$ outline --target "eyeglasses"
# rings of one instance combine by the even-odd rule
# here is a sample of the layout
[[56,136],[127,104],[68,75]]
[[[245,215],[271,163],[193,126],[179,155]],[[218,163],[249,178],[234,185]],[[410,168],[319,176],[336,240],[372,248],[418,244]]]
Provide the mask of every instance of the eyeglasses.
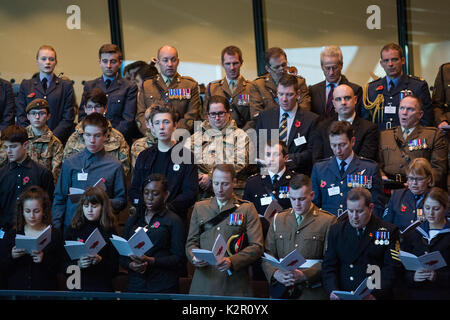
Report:
[[426,177],[414,177],[408,176],[407,179],[408,181],[415,182],[421,182],[425,180],[426,179],[428,178]]
[[47,115],[47,112],[43,111],[30,111],[28,114],[34,117],[37,117],[35,116],[39,115],[39,117],[43,117]]
[[331,70],[335,72],[341,67],[339,66],[323,66],[323,69],[328,72],[332,71]]
[[222,111],[220,112],[209,112],[208,115],[212,118],[214,118],[218,116],[220,117],[224,117],[227,112]]

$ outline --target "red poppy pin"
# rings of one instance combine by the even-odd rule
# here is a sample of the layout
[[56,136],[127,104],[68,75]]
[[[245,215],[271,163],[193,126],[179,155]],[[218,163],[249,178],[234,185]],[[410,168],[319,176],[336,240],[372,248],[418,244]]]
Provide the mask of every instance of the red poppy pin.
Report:
[[26,97],[31,98],[35,97],[35,93],[33,92],[32,92]]
[[369,237],[373,237],[373,234],[371,233],[370,232]]
[[23,178],[23,185],[26,185],[30,180],[31,179],[27,176]]
[[77,241],[83,243],[84,243],[84,240],[79,238],[78,237]]
[[377,91],[382,91],[383,89],[383,85],[379,85],[376,90]]
[[323,181],[322,179],[320,186],[322,188],[324,188],[326,185],[326,181]]
[[402,211],[400,212],[405,212],[407,208],[406,207],[405,205],[402,205],[400,210]]
[[158,221],[154,223],[151,227],[151,228],[155,228],[156,229],[160,226],[160,222]]
[[298,127],[296,128],[300,127],[301,123],[301,122],[297,120],[295,123],[295,127]]

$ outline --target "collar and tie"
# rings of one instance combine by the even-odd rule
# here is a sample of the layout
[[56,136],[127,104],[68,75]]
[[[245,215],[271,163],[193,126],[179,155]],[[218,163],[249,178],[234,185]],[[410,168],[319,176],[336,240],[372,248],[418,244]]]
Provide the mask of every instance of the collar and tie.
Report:
[[105,82],[106,90],[107,88],[108,90],[111,85],[112,81],[110,79],[106,79]]
[[395,84],[393,80],[391,79],[389,82],[389,93],[390,95],[395,87]]
[[287,119],[289,116],[290,115],[286,112],[284,112],[282,116],[282,121],[281,119],[279,130],[280,140],[286,142],[287,138]]
[[231,93],[233,93],[236,87],[236,80],[230,80],[229,85],[229,86]]
[[343,176],[345,172],[345,166],[348,164],[344,161],[345,160],[341,161],[340,166],[340,175]]
[[279,177],[276,173],[272,178],[272,183],[274,186],[277,182]]
[[45,76],[41,81],[44,92],[46,92],[48,87],[47,84],[48,86],[48,80]]
[[403,135],[404,140],[407,140],[407,138],[409,135],[411,131],[411,129],[402,129]]
[[165,82],[167,87],[170,85],[171,81],[170,77],[169,79],[168,77]]
[[326,111],[325,113],[326,117],[331,117],[331,114],[334,107],[332,102],[333,98],[333,94],[335,86],[335,84],[330,82],[328,86],[330,87],[329,93],[327,99],[326,107]]
[[296,218],[297,224],[298,227],[300,225],[302,220],[303,220],[303,216],[298,214],[296,214],[294,213]]

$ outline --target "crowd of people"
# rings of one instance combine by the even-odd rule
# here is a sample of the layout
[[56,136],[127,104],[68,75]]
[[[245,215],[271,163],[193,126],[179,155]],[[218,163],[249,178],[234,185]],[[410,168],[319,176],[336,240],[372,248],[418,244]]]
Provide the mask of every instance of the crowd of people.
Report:
[[[162,46],[150,62],[137,61],[126,66],[121,77],[122,52],[115,44],[104,44],[98,53],[101,76],[85,83],[79,107],[76,101],[72,81],[54,74],[57,59],[55,49],[47,44],[39,48],[35,59],[39,70],[31,79],[23,79],[16,97],[9,82],[0,78],[0,289],[21,290],[61,290],[60,280],[69,266],[78,266],[81,276],[80,291],[114,291],[114,279],[120,270],[127,273],[127,290],[131,292],[180,293],[180,277],[192,277],[189,294],[229,296],[253,296],[251,281],[267,281],[271,298],[328,300],[345,299],[366,281],[368,289],[361,299],[450,299],[450,261],[449,168],[450,114],[449,110],[450,62],[440,67],[431,96],[427,82],[420,78],[402,73],[405,57],[400,46],[391,42],[380,49],[380,63],[387,75],[362,86],[349,81],[342,73],[343,57],[339,46],[328,46],[321,51],[320,62],[325,80],[309,87],[295,68],[289,67],[286,53],[280,47],[269,48],[265,54],[265,73],[252,81],[242,77],[243,54],[237,46],[222,49],[221,62],[226,76],[202,88],[193,78],[178,74],[178,49],[168,45]],[[116,236],[130,239],[143,229],[153,245],[143,255],[121,255],[110,239]],[[86,242],[96,229],[106,243],[99,252],[73,259],[64,246],[65,241]],[[35,238],[51,226],[51,241],[40,250],[26,250],[18,245],[17,238]],[[425,259],[430,252],[437,261],[412,268],[404,261],[405,252]],[[282,265],[282,259],[296,253],[305,259],[301,265]],[[119,226],[118,215],[127,216],[125,225]],[[204,258],[208,250],[213,259]]]

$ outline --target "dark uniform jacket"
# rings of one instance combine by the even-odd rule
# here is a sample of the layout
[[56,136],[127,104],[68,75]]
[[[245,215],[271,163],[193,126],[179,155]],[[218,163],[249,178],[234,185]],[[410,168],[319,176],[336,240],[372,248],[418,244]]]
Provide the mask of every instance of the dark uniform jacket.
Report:
[[23,80],[20,86],[19,94],[16,101],[17,105],[17,125],[26,127],[30,124],[27,118],[26,107],[29,103],[35,99],[40,98],[47,100],[49,104],[51,117],[46,123],[55,136],[59,138],[64,144],[74,129],[74,124],[76,105],[72,81],[60,79],[55,74],[45,93],[38,73],[33,78]]
[[440,68],[435,80],[432,97],[432,102],[434,110],[435,123],[438,125],[442,122],[445,121],[450,124],[450,63],[444,63]]
[[83,95],[79,110],[79,117],[78,121],[81,121],[86,115],[84,108],[87,102],[86,100],[86,96],[89,91],[95,88],[101,88],[106,94],[108,99],[106,117],[111,123],[113,128],[121,132],[127,141],[130,142],[135,135],[136,126],[135,122],[137,98],[137,87],[134,83],[122,78],[118,75],[116,79],[111,84],[107,90],[103,76],[90,81],[87,81],[84,86]]
[[426,280],[422,282],[414,282],[414,275],[415,271],[405,271],[405,276],[408,286],[409,299],[418,300],[450,300],[450,222],[447,221],[446,225],[440,231],[437,235],[430,239],[429,232],[429,224],[427,221],[419,225],[415,230],[408,233],[401,243],[401,250],[411,253],[417,256],[421,256],[426,253],[430,253],[435,251],[439,251],[446,262],[447,266],[435,270],[436,274],[436,278],[433,282]]
[[[298,108],[287,138],[287,145],[289,152],[289,158],[286,164],[287,167],[297,172],[309,175],[311,171],[312,163],[312,154],[313,146],[312,142],[313,136],[313,132],[316,128],[318,119],[319,117],[315,114],[302,108]],[[279,135],[280,117],[281,107],[269,108],[260,113],[255,119],[256,123],[256,130],[259,135],[264,134],[259,130],[263,129],[267,129],[267,140],[269,140],[271,136],[271,129],[276,129]],[[300,137],[304,137],[306,142],[297,140],[293,141]],[[258,149],[262,147],[263,146],[259,146]]]
[[201,104],[198,87],[198,83],[191,77],[183,76],[177,73],[173,78],[168,87],[164,81],[163,77],[159,75],[151,79],[144,81],[143,88],[139,95],[136,118],[140,130],[144,134],[147,129],[145,125],[145,110],[154,103],[159,102],[170,103],[179,116],[178,127],[186,129],[192,133],[194,128],[194,121],[199,120],[201,116],[200,114]]
[[[379,138],[379,134],[378,127],[374,124],[356,115],[353,121],[352,126],[354,130],[355,138],[355,144],[353,149],[356,154],[362,157],[377,161],[378,156]],[[339,120],[336,114],[333,118],[323,120],[314,132],[313,143],[314,147],[313,150],[312,159],[313,163],[321,159],[333,156],[333,152],[331,148],[328,131],[333,121]]]
[[207,106],[210,98],[215,95],[222,96],[226,98],[230,102],[231,110],[231,118],[235,120],[237,126],[245,131],[251,127],[249,121],[251,120],[250,113],[250,89],[252,84],[242,76],[237,79],[236,86],[232,94],[231,92],[226,77],[221,80],[214,81],[208,84],[205,92],[205,96],[203,106],[203,116],[206,120],[207,115],[206,114]]
[[[393,109],[391,113],[385,113],[381,108],[373,121],[373,112],[375,108],[370,111],[366,109],[363,104],[361,115],[366,119],[378,124],[380,131],[400,125],[398,116],[399,104],[401,100],[405,95],[400,91],[405,90],[410,90],[413,94],[421,99],[423,103],[423,108],[424,114],[420,122],[421,125],[426,126],[433,126],[434,120],[429,88],[427,82],[424,80],[413,76],[409,76],[402,74],[395,88],[389,93],[386,77],[380,78],[369,83],[368,86],[368,99],[373,103],[379,93],[384,96],[384,108],[390,105],[395,107],[395,113]],[[368,102],[363,100],[364,105]]]
[[14,96],[12,87],[10,82],[0,78],[0,131],[3,131],[8,125],[14,124],[15,120],[16,109]]
[[[311,111],[317,114],[323,118],[325,117],[325,112],[327,108],[326,84],[325,79],[324,81],[318,83],[309,87],[311,98]],[[348,81],[348,79],[343,75],[341,75],[341,79],[338,85],[344,84],[348,85],[352,88],[354,93],[357,98],[356,111],[358,116],[360,115],[362,103],[362,87],[354,83]],[[329,116],[333,118],[336,114],[336,113],[333,107]]]
[[[341,176],[336,157],[333,157],[316,162],[313,168],[311,177],[312,183],[312,187],[315,193],[313,202],[320,208],[338,216],[346,210],[346,196],[350,189],[359,186],[357,182],[364,183],[363,187],[367,188],[372,194],[375,206],[374,211],[378,216],[382,215],[384,208],[384,199],[380,173],[376,162],[354,155],[353,159],[347,168],[343,176]],[[333,188],[340,187],[337,193]],[[353,177],[353,183],[351,180]]]
[[[379,160],[380,168],[387,177],[394,180],[402,180],[399,182],[406,182],[406,170],[409,164],[413,159],[421,157],[427,159],[430,163],[432,168],[435,185],[440,186],[444,186],[447,173],[447,152],[448,154],[447,144],[443,135],[440,130],[434,127],[423,127],[419,125],[409,134],[405,142],[400,126],[392,129],[381,132],[380,137],[380,149]],[[426,145],[423,143],[419,144],[418,139],[425,139]],[[410,150],[410,143],[414,147]]]
[[[392,259],[390,249],[394,249],[399,236],[398,228],[391,224],[384,221],[372,214],[368,224],[359,239],[356,229],[351,226],[347,218],[339,222],[331,227],[328,235],[328,242],[327,249],[322,266],[322,272],[323,284],[329,295],[334,290],[352,291],[356,289],[364,279],[371,275],[367,273],[368,265],[374,265],[380,267],[381,289],[374,289],[371,294],[378,299],[383,298],[387,299],[390,295],[393,283],[400,267],[399,263]],[[385,232],[389,232],[389,244],[375,244],[377,231]]]

